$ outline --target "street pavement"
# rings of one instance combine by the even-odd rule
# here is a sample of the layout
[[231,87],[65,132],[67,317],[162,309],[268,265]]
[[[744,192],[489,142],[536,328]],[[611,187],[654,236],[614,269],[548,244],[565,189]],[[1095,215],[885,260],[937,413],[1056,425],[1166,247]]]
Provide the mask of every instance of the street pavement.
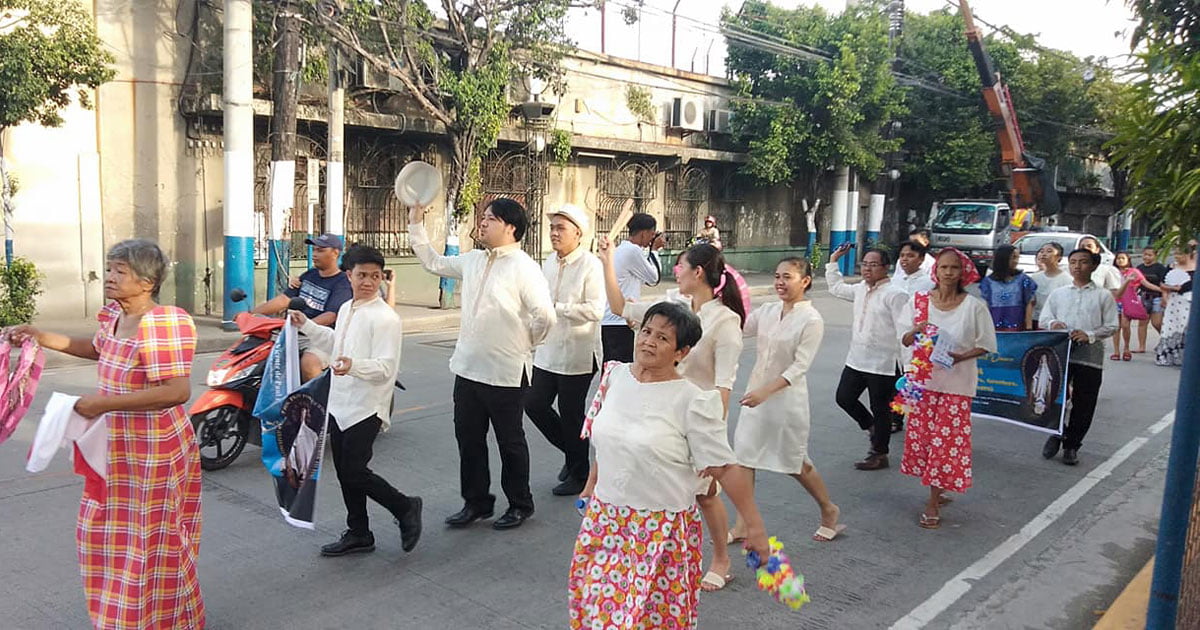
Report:
[[[891,470],[859,472],[851,464],[865,454],[867,441],[833,401],[849,338],[850,306],[818,290],[813,301],[827,322],[824,342],[809,377],[813,421],[810,451],[849,527],[840,539],[823,545],[808,538],[818,525],[817,507],[795,481],[780,475],[760,474],[757,498],[770,532],[785,542],[793,561],[805,575],[813,601],[795,613],[755,589],[752,574],[735,558],[735,580],[722,592],[702,595],[700,628],[842,629],[847,628],[1088,628],[1152,553],[1168,445],[1179,371],[1154,366],[1151,354],[1108,365],[1095,423],[1074,468],[1040,458],[1043,434],[980,419],[974,429],[975,487],[943,511],[943,527],[933,532],[916,527],[927,492],[917,480],[898,473],[903,435],[894,436]],[[323,477],[315,532],[285,525],[254,446],[226,470],[205,473],[200,575],[210,628],[479,628],[502,629],[566,627],[566,572],[579,519],[571,499],[551,496],[562,457],[527,423],[537,513],[519,530],[498,533],[482,522],[464,530],[446,530],[441,519],[461,507],[450,401],[452,377],[446,366],[455,340],[452,332],[412,334],[405,338],[401,377],[408,389],[398,394],[392,429],[377,440],[373,468],[404,492],[425,498],[425,532],[418,548],[406,555],[388,514],[371,504],[377,550],[369,555],[321,558],[317,548],[340,535],[344,512],[331,468]],[[24,457],[37,425],[30,417],[0,449],[0,572],[7,586],[0,591],[1,628],[85,628],[88,622],[74,548],[74,522],[83,481],[72,474],[66,452],[42,475],[23,472]],[[33,416],[52,392],[87,393],[95,383],[94,367],[68,365],[48,370],[42,380]],[[747,339],[735,401],[753,364],[754,341]],[[197,395],[214,354],[197,356],[193,378]],[[493,490],[502,510],[498,458],[492,449]]]

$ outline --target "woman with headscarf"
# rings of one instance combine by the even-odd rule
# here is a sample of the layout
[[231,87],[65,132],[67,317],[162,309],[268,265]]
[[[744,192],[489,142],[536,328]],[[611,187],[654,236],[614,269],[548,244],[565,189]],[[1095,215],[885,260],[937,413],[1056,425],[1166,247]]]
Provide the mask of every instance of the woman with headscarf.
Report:
[[971,451],[971,403],[976,393],[978,357],[998,351],[994,323],[986,303],[966,293],[965,287],[979,280],[978,271],[966,255],[953,247],[939,251],[933,273],[935,288],[928,292],[918,292],[906,308],[906,318],[914,324],[900,339],[905,347],[913,346],[917,334],[936,335],[935,355],[945,348],[951,361],[949,367],[934,361],[931,375],[923,385],[924,391],[908,418],[901,472],[918,477],[931,491],[919,521],[921,528],[934,529],[940,527],[943,493],[947,490],[964,493],[972,484]]
[[8,332],[15,342],[33,337],[42,347],[98,362],[99,392],[79,398],[74,410],[85,418],[104,418],[109,433],[106,476],[89,475],[85,483],[76,529],[76,541],[89,612],[95,628],[204,628],[205,614],[196,567],[201,527],[199,454],[193,429],[182,406],[190,396],[189,380],[197,333],[191,317],[180,308],[155,303],[167,269],[167,259],[155,242],[138,239],[119,242],[108,252],[104,290],[109,303],[98,313],[99,329],[92,338],[74,338],[22,325]]
[[[693,246],[681,254],[674,270],[679,290],[668,294],[665,300],[684,304],[699,317],[702,327],[702,336],[677,367],[681,375],[705,391],[717,390],[723,405],[723,419],[727,416],[731,392],[736,378],[738,363],[743,344],[742,327],[746,317],[744,302],[719,250],[708,243]],[[731,542],[727,511],[718,494],[719,486],[710,478],[697,478],[697,499],[714,544],[714,551],[710,571],[704,575],[703,586],[706,591],[721,590],[732,577],[727,543]],[[603,236],[600,240],[600,256],[605,268],[606,290],[611,312],[625,318],[633,326],[638,326],[654,303],[627,301],[621,292],[614,270],[611,244]]]
[[713,388],[703,389],[684,377],[679,368],[701,340],[701,320],[685,306],[671,301],[651,305],[639,325],[633,364],[608,363],[584,428],[596,451],[582,499],[588,504],[574,548],[568,584],[570,628],[695,628],[701,586],[701,529],[696,500],[696,471],[720,480],[747,523],[747,547],[764,556],[768,543],[761,515],[754,502],[752,478],[728,446],[721,395]]

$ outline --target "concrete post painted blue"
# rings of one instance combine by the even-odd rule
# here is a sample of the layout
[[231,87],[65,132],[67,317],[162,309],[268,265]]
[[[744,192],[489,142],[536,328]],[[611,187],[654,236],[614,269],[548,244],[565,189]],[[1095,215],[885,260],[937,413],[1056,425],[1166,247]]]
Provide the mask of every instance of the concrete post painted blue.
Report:
[[[271,240],[268,255],[267,286],[266,300],[273,299],[279,291],[278,287],[282,285],[287,286],[289,269],[288,243],[284,240]],[[279,278],[282,271],[283,279]]]
[[809,231],[808,235],[807,248],[807,252],[811,257],[811,254],[814,250],[816,246],[817,242],[817,233]]
[[[441,277],[439,283],[439,289],[444,295],[453,296],[456,286],[456,282],[453,278]],[[459,246],[447,243],[444,249],[444,255],[449,256],[457,256],[460,252]]]
[[13,261],[14,256],[13,249],[13,239],[5,239],[5,257],[6,265],[11,265]]
[[[313,264],[313,245],[306,245],[306,268],[312,268]],[[313,234],[309,233],[308,238],[312,238]]]
[[[226,236],[224,243],[224,276],[223,319],[231,322],[237,313],[248,311],[255,303],[253,276],[254,254],[254,238],[242,236]],[[247,298],[238,304],[230,300],[230,292],[238,288],[246,293]]]
[[[1147,630],[1175,627],[1182,570],[1200,446],[1200,387],[1183,387],[1183,384],[1200,382],[1200,345],[1193,343],[1186,346],[1177,399],[1169,459],[1167,467],[1146,625]],[[1200,339],[1200,301],[1193,298],[1185,339]]]

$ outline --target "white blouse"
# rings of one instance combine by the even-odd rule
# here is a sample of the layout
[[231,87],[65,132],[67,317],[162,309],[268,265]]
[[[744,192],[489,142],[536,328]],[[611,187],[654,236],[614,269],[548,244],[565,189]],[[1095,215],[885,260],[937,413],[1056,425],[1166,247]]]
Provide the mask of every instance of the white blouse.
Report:
[[790,384],[755,407],[746,407],[741,410],[734,437],[734,449],[740,463],[744,466],[787,474],[801,474],[808,458],[807,451],[811,420],[806,376],[821,344],[824,330],[823,318],[808,300],[795,305],[786,315],[782,314],[782,302],[767,303],[755,310],[747,320],[745,333],[757,337],[757,357],[746,391],[752,391],[782,377]]
[[[950,311],[942,311],[935,306],[931,296],[929,307],[929,323],[938,327],[939,335],[944,334],[954,341],[950,351],[961,353],[981,347],[991,353],[998,352],[994,323],[987,305],[984,301],[968,294],[959,306]],[[935,365],[930,379],[926,385],[927,389],[943,393],[974,397],[976,393],[978,375],[977,358],[956,363],[953,367],[948,369]],[[909,323],[904,332],[911,330],[916,297],[905,308],[905,321]]]
[[694,505],[700,470],[737,462],[728,442],[721,398],[715,390],[704,391],[685,379],[643,384],[633,377],[629,364],[618,364],[612,369],[603,403],[592,424],[591,441],[595,451],[597,474],[595,496],[604,502],[631,508],[677,512],[689,509]]
[[[678,366],[679,373],[700,388],[706,390],[724,388],[732,390],[737,374],[738,362],[743,346],[743,334],[739,316],[716,298],[701,306],[697,314],[702,324],[702,337]],[[639,327],[647,311],[655,302],[627,302],[622,315],[635,327]],[[662,300],[676,301],[691,309],[691,298],[681,294],[676,290],[670,290]]]

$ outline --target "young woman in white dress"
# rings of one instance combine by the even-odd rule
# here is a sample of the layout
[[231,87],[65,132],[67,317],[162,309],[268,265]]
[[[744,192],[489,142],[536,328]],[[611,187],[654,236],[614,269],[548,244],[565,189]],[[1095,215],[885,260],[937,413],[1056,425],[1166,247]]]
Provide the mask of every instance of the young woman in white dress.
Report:
[[[797,480],[817,503],[821,513],[820,526],[812,538],[819,542],[832,541],[845,527],[839,524],[840,509],[831,500],[824,482],[807,453],[810,424],[810,414],[806,375],[823,340],[824,320],[805,294],[813,282],[809,261],[799,258],[786,258],[779,263],[775,271],[774,289],[781,301],[764,304],[753,311],[745,323],[744,335],[757,337],[757,358],[745,394],[740,401],[742,408],[734,436],[734,450],[741,465],[752,470],[766,470],[788,475]],[[740,516],[731,533],[732,540],[743,540],[746,532]]]
[[[679,291],[668,295],[665,299],[685,304],[700,318],[703,336],[679,363],[678,370],[681,375],[703,390],[719,392],[726,418],[742,345],[742,326],[746,313],[735,279],[727,272],[721,252],[710,244],[698,244],[681,254],[674,269]],[[726,544],[729,540],[728,512],[719,495],[719,487],[714,480],[698,477],[697,500],[706,526],[715,545],[710,568],[703,578],[702,588],[706,591],[721,590],[732,577],[730,570],[732,562]],[[601,237],[599,241],[600,257],[605,267],[606,291],[611,312],[625,318],[633,326],[639,326],[647,311],[656,301],[635,302],[626,300],[620,290],[612,261],[613,248],[607,238]]]

